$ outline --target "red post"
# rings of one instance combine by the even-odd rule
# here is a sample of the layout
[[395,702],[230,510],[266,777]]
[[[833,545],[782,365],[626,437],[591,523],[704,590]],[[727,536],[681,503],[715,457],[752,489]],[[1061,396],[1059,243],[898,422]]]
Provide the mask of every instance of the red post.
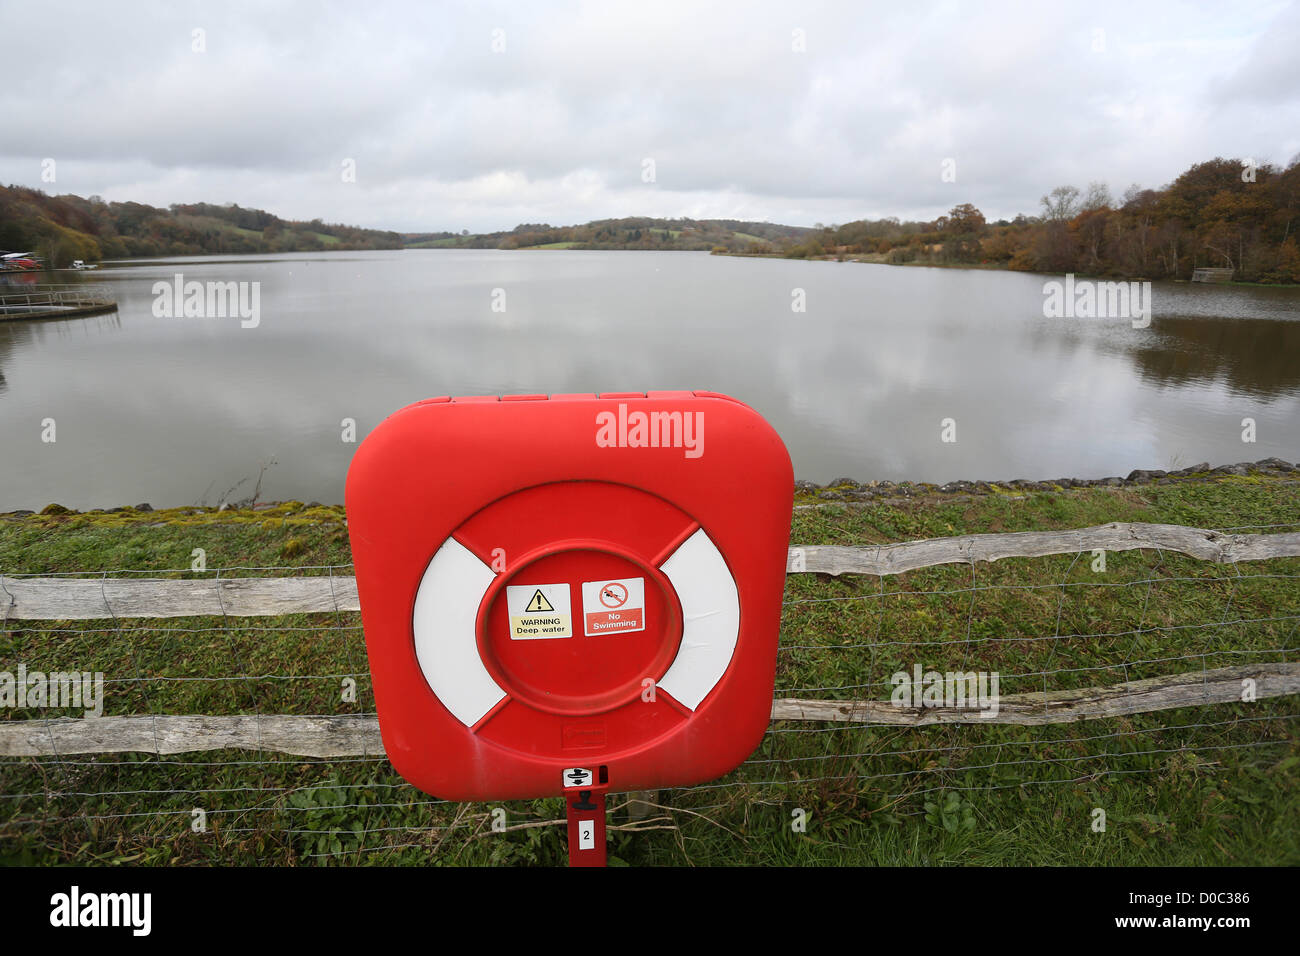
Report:
[[570,867],[602,867],[606,865],[606,823],[605,814],[607,786],[593,782],[589,785],[564,789],[567,812],[567,824]]

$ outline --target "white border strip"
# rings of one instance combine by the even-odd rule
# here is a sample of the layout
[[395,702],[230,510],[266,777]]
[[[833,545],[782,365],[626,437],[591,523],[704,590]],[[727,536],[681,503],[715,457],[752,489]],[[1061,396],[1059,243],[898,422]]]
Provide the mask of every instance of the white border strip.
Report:
[[476,619],[481,599],[496,576],[491,568],[453,538],[448,538],[430,562],[422,579],[416,597],[412,622],[416,655],[425,679],[442,704],[466,726],[472,727],[506,696],[506,692],[494,681],[481,660],[477,644]]
[[723,557],[703,529],[699,529],[659,566],[677,593],[683,612],[683,635],[676,658],[657,685],[691,710],[696,709],[724,675],[733,656],[739,635],[739,604],[737,588]]

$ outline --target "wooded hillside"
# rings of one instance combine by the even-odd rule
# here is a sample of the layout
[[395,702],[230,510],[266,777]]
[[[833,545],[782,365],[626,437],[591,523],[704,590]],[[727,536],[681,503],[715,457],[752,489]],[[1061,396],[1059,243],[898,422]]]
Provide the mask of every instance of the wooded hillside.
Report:
[[93,263],[103,258],[142,256],[289,252],[334,249],[401,249],[401,237],[397,233],[324,223],[317,219],[309,222],[287,221],[263,210],[242,208],[237,205],[175,204],[166,209],[133,202],[106,202],[94,195],[88,199],[73,195],[50,196],[39,190],[13,186],[0,187],[0,250],[33,252],[54,267],[65,267],[77,258]]

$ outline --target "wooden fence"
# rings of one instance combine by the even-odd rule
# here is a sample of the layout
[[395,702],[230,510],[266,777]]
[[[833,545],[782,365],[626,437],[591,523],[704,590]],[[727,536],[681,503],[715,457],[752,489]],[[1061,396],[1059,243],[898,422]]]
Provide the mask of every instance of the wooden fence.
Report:
[[[109,620],[198,616],[251,617],[359,611],[355,578],[330,574],[298,577],[184,579],[0,576],[0,623],[24,620]],[[370,716],[164,715],[39,719],[0,722],[0,757],[135,752],[169,754],[239,748],[313,757],[376,756],[383,752],[376,719]],[[849,722],[909,726],[965,723],[1038,725],[1238,701],[1244,679],[1254,680],[1256,699],[1300,694],[1300,663],[1283,662],[1226,667],[1087,688],[1003,695],[995,715],[970,707],[899,707],[884,700],[828,700],[785,698],[773,701],[772,720]],[[1113,523],[1079,530],[970,535],[864,547],[798,546],[789,549],[786,568],[790,574],[844,574],[895,575],[928,567],[1089,552],[1155,549],[1226,564],[1300,555],[1300,533],[1233,534],[1173,525]]]

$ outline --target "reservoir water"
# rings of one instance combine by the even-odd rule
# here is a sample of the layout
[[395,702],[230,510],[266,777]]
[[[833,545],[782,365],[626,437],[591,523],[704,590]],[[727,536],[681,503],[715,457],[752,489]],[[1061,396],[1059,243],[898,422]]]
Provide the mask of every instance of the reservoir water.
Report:
[[[260,498],[341,503],[347,466],[356,444],[343,441],[345,419],[355,420],[357,440],[398,407],[434,395],[592,392],[692,388],[726,392],[751,404],[774,424],[790,449],[797,477],[823,483],[837,477],[922,481],[1109,476],[1145,469],[1300,456],[1300,290],[1155,283],[1149,328],[1122,318],[1044,318],[1044,275],[650,252],[409,250],[244,257],[194,257],[106,264],[90,281],[109,284],[119,304],[115,314],[64,320],[0,322],[0,510],[38,509],[51,502],[82,509],[148,502],[159,508],[248,497],[261,475]],[[249,283],[257,292],[257,320],[167,317],[154,287],[185,281]],[[1244,419],[1253,419],[1254,442],[1243,442]]]

